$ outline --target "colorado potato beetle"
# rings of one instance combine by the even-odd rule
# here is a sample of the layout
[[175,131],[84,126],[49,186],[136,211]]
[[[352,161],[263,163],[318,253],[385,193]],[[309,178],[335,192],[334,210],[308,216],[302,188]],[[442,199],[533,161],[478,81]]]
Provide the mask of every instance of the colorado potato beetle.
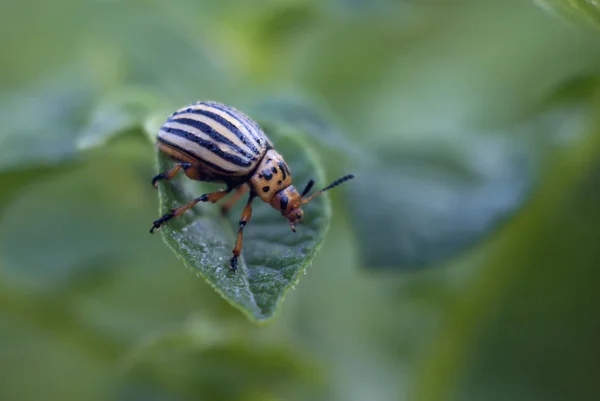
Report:
[[246,191],[250,190],[249,196],[241,215],[237,237],[230,263],[231,270],[237,270],[237,260],[241,253],[243,229],[250,220],[253,200],[257,197],[279,211],[288,220],[291,231],[296,232],[296,225],[303,219],[303,211],[301,205],[307,203],[320,194],[354,177],[352,174],[344,175],[319,191],[307,196],[315,181],[310,180],[302,192],[298,192],[292,184],[292,173],[282,156],[273,148],[273,144],[258,124],[245,114],[232,107],[214,101],[201,101],[177,110],[169,116],[160,128],[156,144],[158,149],[176,162],[174,167],[153,177],[152,184],[156,189],[159,180],[170,180],[182,169],[188,178],[199,181],[224,183],[226,187],[213,192],[204,194],[179,207],[172,209],[153,223],[150,233],[169,220],[179,215],[199,202],[217,202],[234,190],[233,196],[221,206],[221,214],[225,216],[233,205]]

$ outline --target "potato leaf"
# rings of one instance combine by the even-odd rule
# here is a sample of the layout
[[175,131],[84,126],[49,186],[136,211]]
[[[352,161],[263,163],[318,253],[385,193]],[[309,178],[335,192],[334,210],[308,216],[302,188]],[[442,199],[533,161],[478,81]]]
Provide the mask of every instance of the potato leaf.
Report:
[[[234,244],[241,208],[245,203],[246,197],[241,198],[231,211],[228,219],[220,217],[218,204],[198,204],[160,228],[166,243],[192,272],[203,278],[230,303],[241,310],[252,320],[265,321],[273,317],[289,289],[297,282],[323,241],[330,218],[330,207],[328,198],[327,194],[316,198],[304,207],[305,215],[295,234],[290,229],[287,222],[278,212],[259,200],[254,201],[251,219],[244,229],[242,256],[238,263],[238,270],[234,273],[228,268]],[[294,177],[294,183],[301,187],[310,179],[316,179],[315,189],[325,183],[319,166],[300,136],[286,136],[274,130],[268,133],[278,150],[286,159]],[[185,175],[180,174],[173,179],[159,184],[160,210],[155,219],[170,210],[219,187],[189,180]],[[170,159],[158,153],[158,171],[165,171],[172,165]]]

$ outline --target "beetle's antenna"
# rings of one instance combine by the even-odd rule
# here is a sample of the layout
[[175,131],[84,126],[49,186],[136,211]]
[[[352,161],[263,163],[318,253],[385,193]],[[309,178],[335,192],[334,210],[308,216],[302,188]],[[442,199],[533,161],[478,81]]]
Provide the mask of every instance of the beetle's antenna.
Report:
[[307,184],[302,193],[300,197],[302,198],[308,194],[308,193],[312,188],[314,184],[314,180],[311,179]]
[[324,192],[337,186],[346,181],[354,178],[354,174],[349,174],[339,178],[324,188],[314,193],[310,196],[308,198],[304,198],[304,196],[310,189],[314,183],[311,179],[307,185],[307,189],[303,191],[301,203],[303,204],[307,203],[317,196]]

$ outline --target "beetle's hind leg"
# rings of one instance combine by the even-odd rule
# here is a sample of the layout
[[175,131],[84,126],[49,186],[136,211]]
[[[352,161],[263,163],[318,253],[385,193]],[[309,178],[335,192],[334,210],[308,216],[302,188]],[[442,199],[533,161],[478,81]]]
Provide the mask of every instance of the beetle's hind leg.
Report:
[[228,188],[226,189],[220,189],[214,192],[204,194],[198,197],[186,204],[177,208],[171,209],[170,212],[165,214],[161,217],[153,222],[153,225],[149,233],[153,233],[155,229],[159,228],[162,224],[175,217],[181,214],[198,203],[199,202],[208,202],[215,203],[221,199],[232,190]]
[[239,226],[236,243],[232,251],[233,255],[230,261],[230,267],[233,272],[237,269],[237,260],[241,253],[242,247],[242,242],[243,230],[245,226],[249,221],[251,217],[252,209],[252,203],[256,194],[252,191],[250,194],[246,204],[244,208],[239,222]]
[[227,216],[229,211],[231,208],[249,188],[248,184],[242,184],[242,185],[236,188],[236,190],[230,199],[229,199],[221,206],[220,211],[222,216]]
[[188,162],[177,163],[173,168],[162,173],[160,173],[153,177],[152,184],[156,189],[158,185],[158,181],[163,180],[168,180],[174,177],[177,172],[181,169],[186,170],[192,166],[192,164]]

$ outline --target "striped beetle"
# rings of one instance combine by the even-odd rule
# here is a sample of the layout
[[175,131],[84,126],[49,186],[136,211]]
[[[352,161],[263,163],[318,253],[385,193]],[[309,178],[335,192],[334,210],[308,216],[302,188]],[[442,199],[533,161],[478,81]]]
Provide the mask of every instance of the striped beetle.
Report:
[[169,220],[179,215],[199,202],[208,202],[215,203],[234,190],[233,196],[221,206],[221,214],[225,216],[234,203],[250,188],[250,194],[242,212],[230,267],[234,272],[237,268],[237,259],[241,253],[243,229],[250,219],[253,201],[257,196],[277,210],[288,220],[291,230],[296,231],[296,224],[300,222],[303,216],[301,205],[307,203],[319,194],[355,177],[350,174],[339,178],[324,188],[307,197],[315,181],[310,180],[300,194],[292,184],[292,174],[282,156],[273,148],[273,144],[256,122],[243,113],[231,107],[212,101],[201,101],[177,110],[162,124],[157,137],[157,146],[159,150],[176,161],[174,167],[153,177],[152,184],[156,189],[159,180],[168,180],[174,177],[181,168],[187,177],[193,180],[224,183],[227,187],[213,192],[204,194],[181,206],[173,209],[154,221],[150,233]]

